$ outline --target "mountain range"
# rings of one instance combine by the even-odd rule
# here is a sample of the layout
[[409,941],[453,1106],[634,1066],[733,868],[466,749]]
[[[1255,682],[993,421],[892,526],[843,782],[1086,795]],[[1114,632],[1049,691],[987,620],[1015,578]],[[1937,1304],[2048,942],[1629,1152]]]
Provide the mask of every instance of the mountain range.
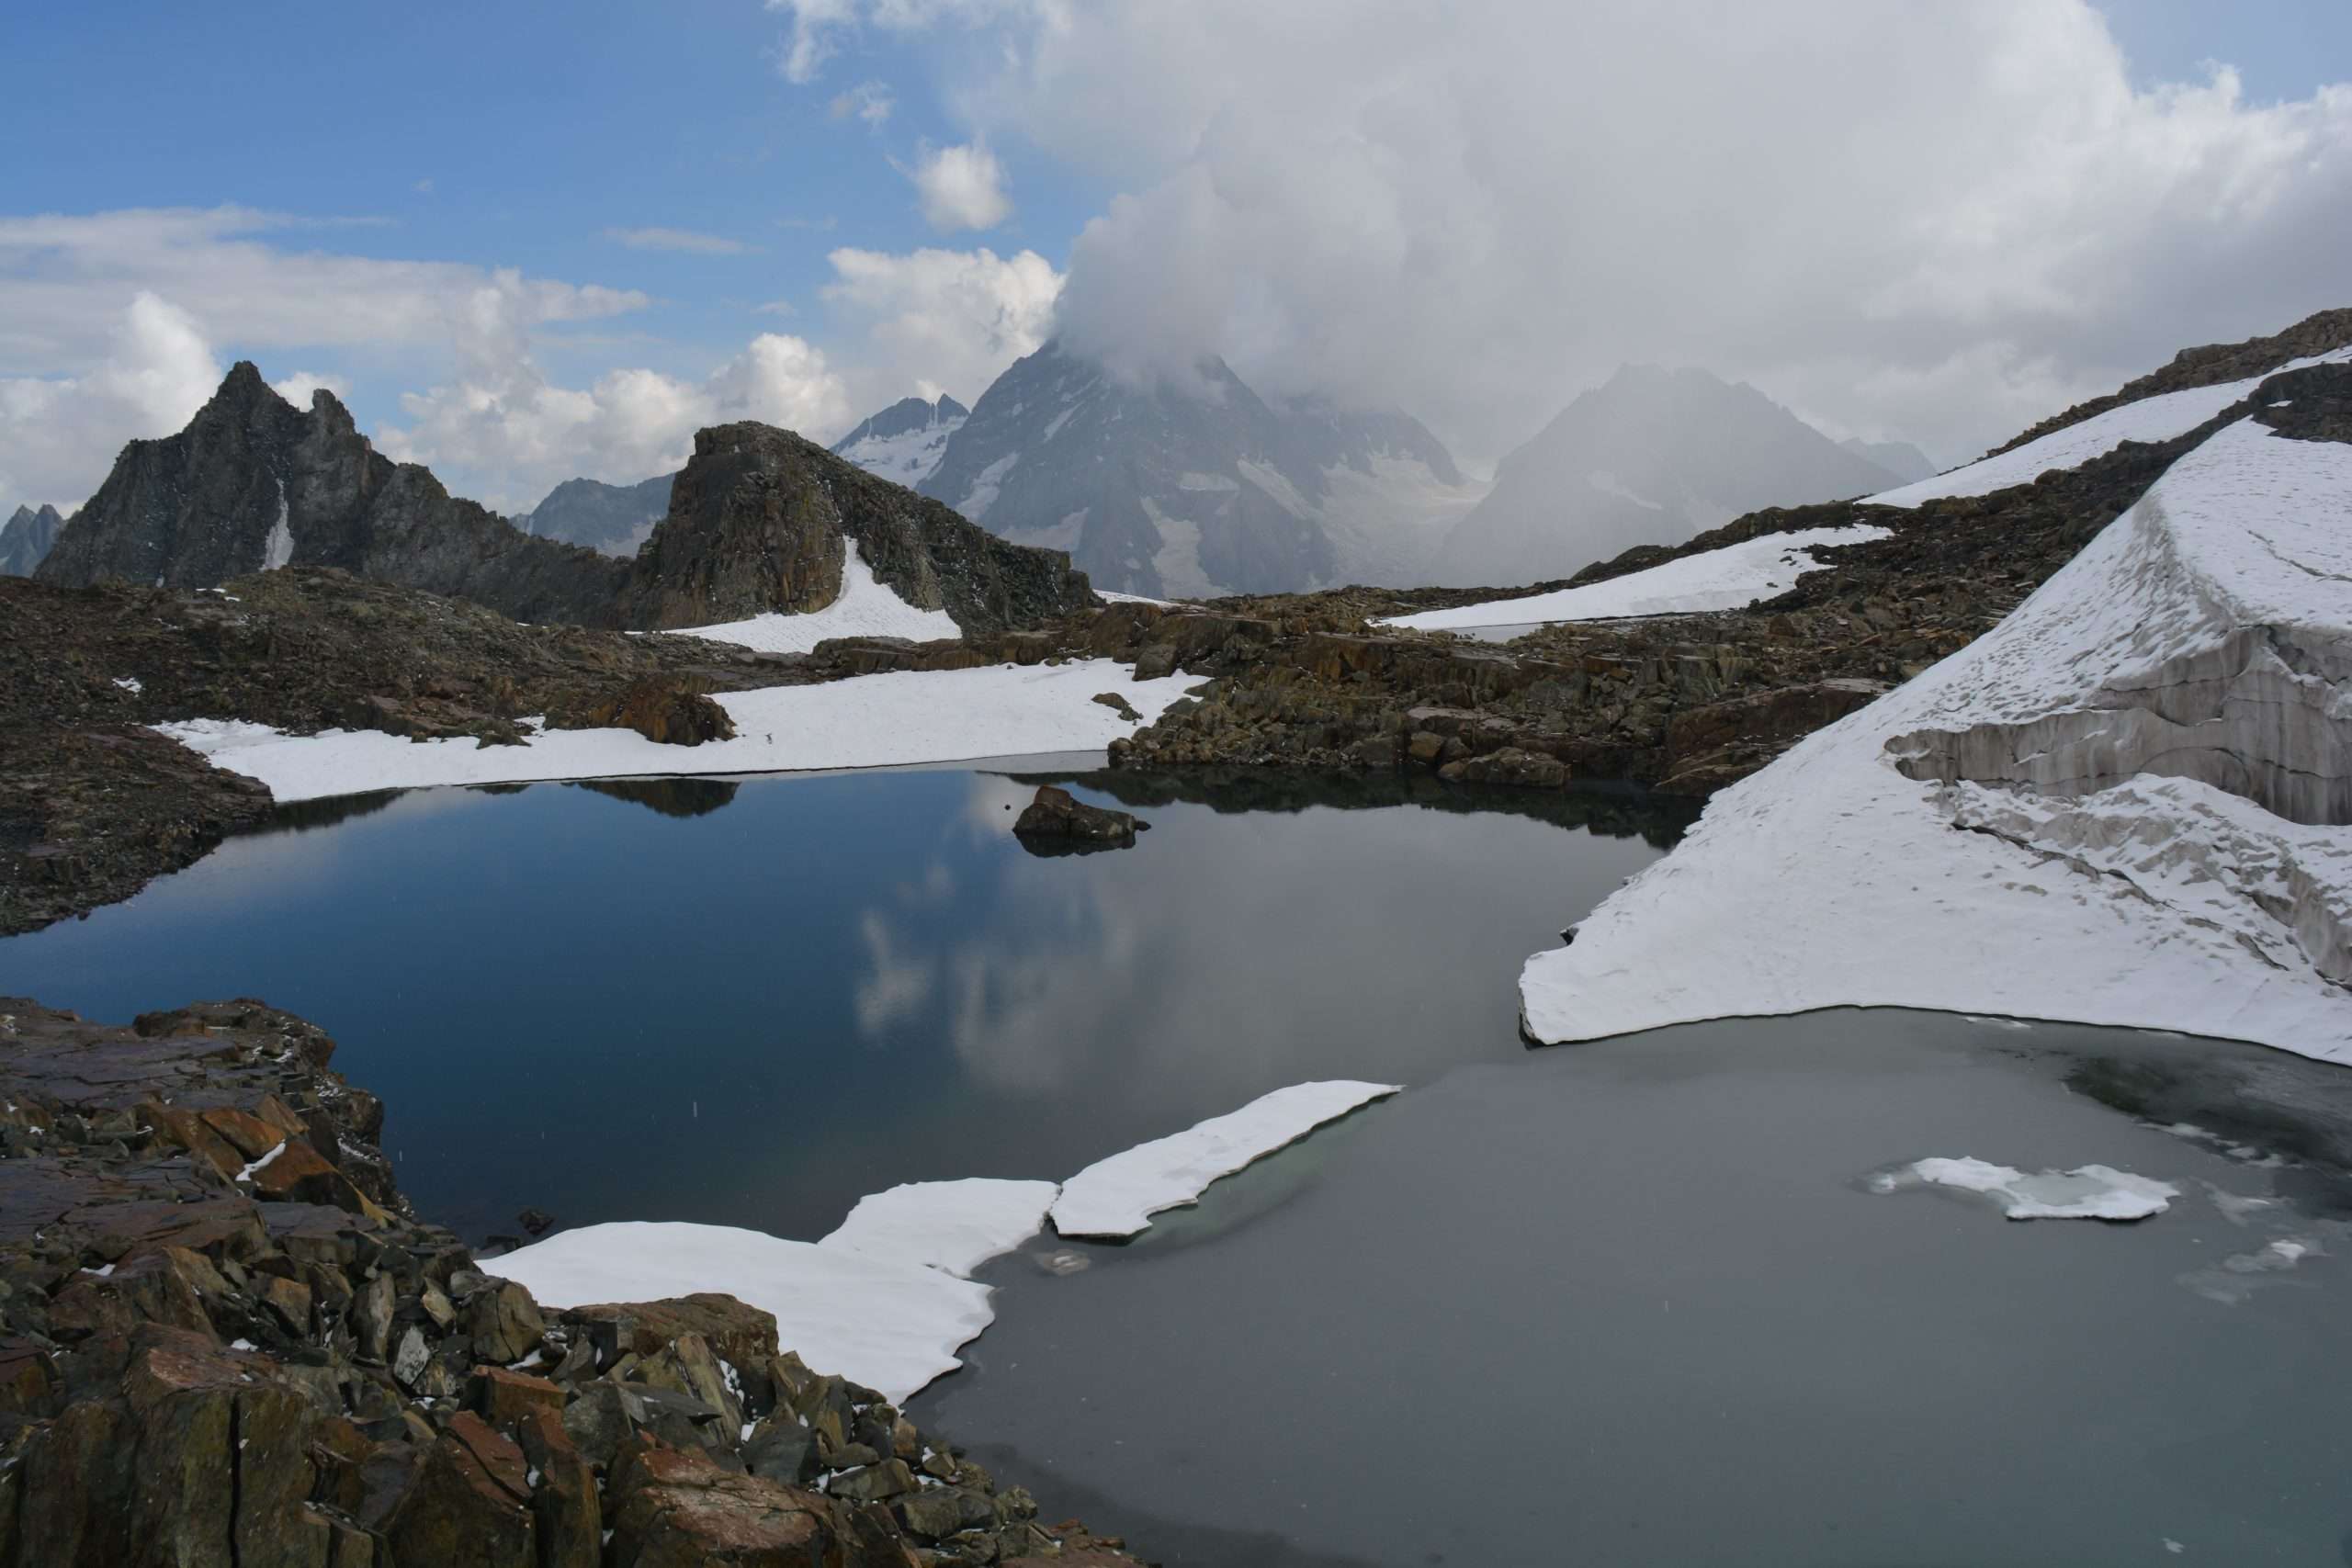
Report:
[[53,506],[44,504],[37,510],[20,504],[5,525],[0,525],[0,576],[29,576],[51,548],[63,520]]
[[508,520],[529,535],[591,547],[607,556],[633,557],[668,510],[674,472],[622,487],[579,477],[560,483],[533,510]]
[[853,545],[877,579],[916,609],[945,610],[967,631],[1023,625],[1094,601],[1066,556],[1012,545],[903,487],[882,480],[791,433],[748,422],[699,431],[693,457],[669,486],[668,511],[628,559],[526,533],[470,501],[452,497],[424,466],[394,463],[375,450],[332,392],[317,390],[307,412],[279,397],[251,363],[240,362],[185,429],[170,437],[128,443],[100,490],[61,531],[35,576],[68,587],[112,578],[161,587],[212,587],[242,574],[291,566],[325,567],[484,604],[514,619],[635,629],[693,626],[826,607],[842,592],[844,554]]

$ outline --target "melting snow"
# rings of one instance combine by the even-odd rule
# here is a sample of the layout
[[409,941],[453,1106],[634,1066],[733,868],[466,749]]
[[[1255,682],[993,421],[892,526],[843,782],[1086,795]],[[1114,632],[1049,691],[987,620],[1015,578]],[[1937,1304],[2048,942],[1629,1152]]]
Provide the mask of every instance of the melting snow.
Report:
[[1363,1105],[1398,1092],[1398,1086],[1344,1080],[1303,1083],[1276,1090],[1231,1113],[1204,1122],[1186,1131],[1134,1147],[1087,1168],[1065,1184],[1050,1211],[1057,1230],[1065,1236],[1130,1237],[1148,1227],[1151,1213],[1193,1202],[1210,1184]]
[[262,781],[281,802],[398,788],[580,778],[750,773],[866,767],[1102,749],[1135,727],[1091,697],[1116,689],[1149,723],[1195,681],[1183,674],[1135,682],[1128,666],[1099,659],[1061,665],[880,673],[824,683],[718,694],[739,730],[736,739],[692,747],[660,745],[627,729],[543,730],[518,746],[480,746],[467,739],[413,741],[374,731],[338,731],[300,738],[243,720],[190,720],[153,727],[225,768]]
[[1813,547],[1859,544],[1892,536],[1889,529],[1872,526],[1845,526],[1769,535],[1666,562],[1625,576],[1541,594],[1504,599],[1385,619],[1382,624],[1432,632],[1544,622],[1593,620],[1736,609],[1787,592],[1802,575],[1826,567],[1809,552]]
[[[1865,502],[1909,508],[1932,499],[1982,495],[2033,481],[2048,470],[2075,468],[2131,441],[2152,443],[2173,439],[2188,433],[2249,395],[2271,372],[2249,379],[2148,397],[2120,406],[2007,451],[1940,475],[1865,498]],[[2284,365],[2280,370],[2352,360],[2352,347]]]
[[281,570],[291,562],[293,545],[289,524],[289,513],[284,480],[277,479],[277,515],[266,541],[263,570]]
[[969,1179],[957,1180],[904,1184],[862,1199],[841,1225],[819,1245],[877,1258],[922,1264],[962,1276],[1038,1234],[1058,1190],[1051,1181]]
[[[2120,754],[2153,754],[2152,768],[2178,771],[2198,754],[2234,755],[2236,736],[2259,732],[2298,761],[2275,787],[2342,787],[2343,757],[2325,713],[2348,700],[2323,671],[2344,669],[2352,630],[2352,446],[2284,439],[2241,422],[2192,452],[1996,628],[1916,680],[1804,740],[1760,773],[1715,795],[1691,834],[1577,925],[1574,945],[1536,954],[1521,975],[1522,1013],[1531,1034],[1548,1043],[1587,1039],[1702,1019],[1877,1004],[2007,1014],[2243,1038],[2327,1060],[2352,1062],[2352,1000],[2343,985],[2352,910],[2352,836],[2338,827],[2303,825],[2211,784],[2138,772],[2098,788]],[[2036,788],[1905,777],[1889,743],[1916,759],[1936,737],[1973,737],[1971,760],[2056,782]],[[2153,687],[2168,692],[2177,723],[2130,700]]]
[[947,611],[917,609],[877,578],[854,540],[846,540],[841,591],[831,605],[804,614],[770,613],[738,622],[684,629],[680,634],[722,641],[769,652],[808,652],[825,638],[877,636],[921,641],[958,638],[962,631]]
[[2167,1183],[2091,1163],[2065,1172],[2051,1170],[2030,1176],[2020,1170],[1971,1157],[1930,1157],[1873,1179],[1873,1190],[1884,1192],[1921,1184],[1944,1186],[1988,1195],[1999,1202],[2009,1220],[2058,1219],[2139,1220],[2164,1212],[2180,1190]]
[[114,678],[111,684],[136,695],[143,691],[142,682],[135,677],[125,676]]

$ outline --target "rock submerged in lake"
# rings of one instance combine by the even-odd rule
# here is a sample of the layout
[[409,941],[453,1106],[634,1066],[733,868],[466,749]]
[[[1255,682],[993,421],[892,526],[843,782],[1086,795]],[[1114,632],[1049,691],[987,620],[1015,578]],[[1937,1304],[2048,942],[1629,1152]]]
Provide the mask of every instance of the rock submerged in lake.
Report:
[[1149,826],[1130,814],[1081,802],[1062,787],[1041,784],[1033,801],[1017,818],[1012,830],[1034,854],[1084,852],[1091,850],[1132,847],[1138,830],[1148,830]]
[[414,1218],[378,1147],[381,1104],[327,1069],[334,1042],[306,1021],[251,1001],[199,1005],[108,1028],[18,998],[0,998],[0,1568],[73,1563],[302,1563],[322,1568],[693,1568],[708,1563],[824,1562],[831,1568],[921,1568],[967,1563],[1132,1562],[1076,1526],[1040,1527],[1035,1502],[916,1427],[873,1390],[812,1371],[777,1342],[775,1317],[725,1295],[543,1311],[523,1287],[487,1271],[451,1233]]

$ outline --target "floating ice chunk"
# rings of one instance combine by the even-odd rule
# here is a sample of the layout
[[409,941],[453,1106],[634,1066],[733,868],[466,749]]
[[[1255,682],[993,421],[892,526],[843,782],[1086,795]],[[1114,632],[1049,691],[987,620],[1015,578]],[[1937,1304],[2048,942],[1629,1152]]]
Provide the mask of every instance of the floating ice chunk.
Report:
[[610,1302],[639,1302],[707,1292],[730,1294],[777,1317],[781,1341],[813,1368],[871,1386],[896,1404],[961,1363],[955,1353],[993,1321],[989,1289],[934,1268],[730,1227],[683,1223],[615,1222],[562,1232],[494,1260],[495,1272],[526,1286],[543,1305],[562,1308]]
[[964,1278],[987,1260],[1011,1251],[1042,1230],[1047,1210],[1060,1189],[1051,1181],[968,1179],[958,1180],[903,1184],[861,1199],[840,1227],[823,1238],[819,1246],[884,1260],[925,1265]]
[[1367,1103],[1398,1092],[1399,1087],[1344,1079],[1297,1084],[1268,1094],[1232,1112],[1204,1122],[1184,1132],[1141,1145],[1091,1165],[1065,1183],[1050,1212],[1057,1232],[1066,1236],[1127,1237],[1147,1229],[1151,1213],[1193,1202],[1211,1183],[1298,1139],[1317,1127]]
[[2164,1212],[2180,1190],[2173,1185],[2094,1163],[2064,1172],[2052,1170],[2032,1174],[1972,1157],[1929,1157],[1873,1179],[1874,1190],[1890,1192],[1915,1184],[1940,1185],[1986,1194],[2000,1202],[2008,1219],[2092,1219],[2129,1222]]

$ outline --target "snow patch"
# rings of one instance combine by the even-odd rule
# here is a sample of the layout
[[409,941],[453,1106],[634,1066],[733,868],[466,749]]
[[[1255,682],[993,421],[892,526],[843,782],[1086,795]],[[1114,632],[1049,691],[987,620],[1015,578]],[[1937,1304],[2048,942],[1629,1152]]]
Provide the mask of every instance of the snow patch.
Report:
[[984,467],[956,510],[974,522],[980,521],[1000,492],[1002,482],[1019,460],[1020,453],[1008,454]]
[[734,1227],[671,1222],[616,1222],[565,1231],[502,1257],[492,1265],[498,1275],[525,1285],[542,1305],[560,1309],[609,1302],[644,1301],[706,1292],[729,1293],[777,1317],[781,1343],[799,1353],[808,1365],[876,1388],[893,1404],[901,1404],[925,1384],[961,1364],[955,1352],[992,1322],[989,1288],[922,1263],[869,1256],[846,1248],[784,1239]]
[[133,694],[140,694],[143,690],[143,683],[136,677],[126,676],[113,678],[111,684]]
[[1039,1233],[1059,1188],[1051,1181],[970,1179],[905,1184],[861,1199],[842,1224],[818,1245],[879,1259],[921,1264],[963,1277]]
[[2129,442],[2157,443],[2183,435],[2244,399],[2270,376],[2315,365],[2352,361],[2352,347],[2294,361],[2275,371],[2244,380],[2152,396],[2118,407],[2018,446],[1936,477],[1864,498],[1864,503],[1909,508],[1933,499],[1978,496],[2036,480],[2043,472],[2075,468]]
[[1107,659],[1059,665],[881,673],[821,683],[718,694],[739,731],[735,739],[690,747],[660,745],[625,729],[541,730],[520,746],[479,746],[469,739],[410,740],[375,731],[332,730],[303,738],[245,721],[198,719],[153,727],[220,766],[259,780],[282,802],[402,788],[582,778],[752,773],[868,767],[1103,749],[1135,727],[1091,697],[1114,688],[1150,723],[1194,681],[1182,674],[1136,682],[1130,668]]
[[1892,536],[1891,530],[1873,525],[1817,528],[1765,536],[1675,559],[1625,576],[1541,594],[1505,599],[1384,619],[1380,624],[1432,631],[1550,622],[1595,620],[1737,609],[1789,591],[1803,575],[1826,567],[1810,552],[1815,547],[1861,544]]
[[808,652],[824,639],[847,637],[891,637],[916,641],[952,640],[961,637],[961,629],[946,611],[918,609],[877,579],[855,540],[845,540],[841,591],[831,604],[808,613],[769,613],[739,622],[682,629],[677,635],[692,636],[771,652]]
[[1400,1091],[1399,1086],[1345,1080],[1304,1083],[1271,1092],[1233,1112],[1201,1122],[1187,1131],[1136,1146],[1087,1168],[1065,1184],[1049,1212],[1057,1231],[1065,1236],[1126,1237],[1147,1229],[1151,1213],[1193,1202],[1210,1184],[1362,1106]]
[[290,563],[294,548],[289,524],[289,511],[284,480],[281,477],[276,480],[277,495],[277,515],[266,540],[262,570],[266,571],[282,569]]
[[2285,439],[2242,422],[2193,450],[1996,629],[1917,679],[1804,740],[1760,773],[1715,795],[1691,834],[1577,925],[1574,945],[1533,956],[1521,974],[1522,1015],[1532,1037],[1555,1043],[1724,1016],[1791,1013],[1834,1006],[1898,1006],[2167,1030],[2254,1041],[2324,1060],[2352,1062],[2352,834],[2346,834],[2352,673],[2352,445]]
[[966,416],[956,416],[888,436],[866,435],[838,449],[838,455],[877,476],[911,489],[927,479],[943,460],[950,437],[966,423]]

